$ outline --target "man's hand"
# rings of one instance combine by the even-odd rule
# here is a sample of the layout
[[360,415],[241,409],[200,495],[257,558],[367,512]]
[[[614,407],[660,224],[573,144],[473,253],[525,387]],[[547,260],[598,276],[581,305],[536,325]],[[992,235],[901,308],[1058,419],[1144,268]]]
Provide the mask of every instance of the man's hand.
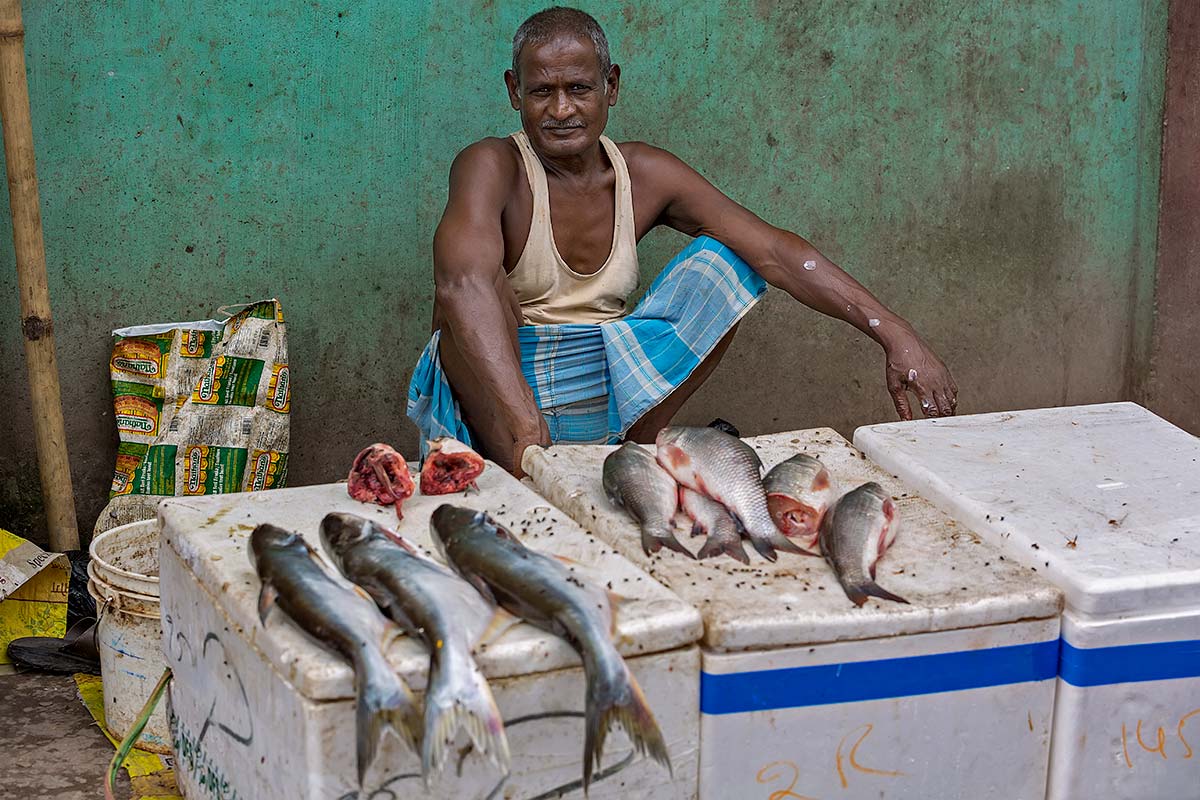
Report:
[[914,331],[896,338],[886,350],[886,382],[898,414],[902,420],[911,420],[913,416],[908,397],[910,391],[916,395],[925,417],[953,416],[956,412],[958,388],[945,365]]
[[541,413],[536,413],[536,423],[529,425],[521,425],[522,430],[513,430],[512,460],[510,464],[500,464],[508,471],[519,479],[525,476],[522,466],[522,458],[526,449],[534,445],[549,447],[551,443],[548,427]]

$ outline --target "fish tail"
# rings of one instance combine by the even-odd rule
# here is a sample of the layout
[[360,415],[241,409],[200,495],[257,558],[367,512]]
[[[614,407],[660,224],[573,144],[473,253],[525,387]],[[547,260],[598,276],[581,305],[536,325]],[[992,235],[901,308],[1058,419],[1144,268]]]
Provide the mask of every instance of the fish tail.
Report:
[[904,604],[910,604],[907,600],[884,589],[874,582],[870,581],[859,585],[845,586],[844,589],[848,597],[856,606],[861,607],[866,603],[869,597],[874,597]]
[[909,604],[909,601],[888,591],[872,581],[861,588],[866,594],[880,599],[887,600],[903,604]]
[[697,558],[701,560],[726,554],[744,564],[749,564],[749,558],[742,545],[740,538],[724,540],[710,536],[697,554]]
[[607,733],[616,724],[622,728],[638,753],[649,756],[667,768],[673,778],[673,772],[665,741],[646,699],[634,677],[621,657],[613,651],[608,669],[594,667],[586,671],[588,678],[588,700],[585,719],[584,767],[583,785],[585,797],[595,768],[599,766]]
[[642,525],[641,530],[643,551],[648,555],[652,554],[665,547],[694,559],[695,555],[676,539],[673,533],[667,525]]
[[376,754],[380,738],[385,727],[392,727],[413,751],[418,751],[418,736],[421,729],[419,711],[409,688],[380,655],[360,658],[354,669],[358,680],[356,708],[356,742],[357,771],[360,785]]
[[440,772],[459,729],[465,729],[475,748],[505,773],[509,772],[510,754],[501,716],[487,682],[469,654],[444,651],[431,665],[428,692],[426,696],[423,744],[421,753],[422,771],[427,786],[431,776]]

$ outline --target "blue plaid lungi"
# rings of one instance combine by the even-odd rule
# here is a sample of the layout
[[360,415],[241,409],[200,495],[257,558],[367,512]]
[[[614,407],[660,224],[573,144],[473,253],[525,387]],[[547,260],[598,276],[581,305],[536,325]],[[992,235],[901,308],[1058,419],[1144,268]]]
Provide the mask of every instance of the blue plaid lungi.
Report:
[[[552,442],[616,443],[637,420],[681,385],[734,325],[749,311],[766,290],[766,283],[732,250],[711,237],[699,237],[672,259],[655,280],[635,309],[624,318],[600,324],[529,325],[518,328],[522,371],[547,422]],[[407,415],[420,427],[423,451],[427,440],[449,435],[471,446],[472,438],[439,361],[440,332],[434,333],[415,367],[409,389]]]

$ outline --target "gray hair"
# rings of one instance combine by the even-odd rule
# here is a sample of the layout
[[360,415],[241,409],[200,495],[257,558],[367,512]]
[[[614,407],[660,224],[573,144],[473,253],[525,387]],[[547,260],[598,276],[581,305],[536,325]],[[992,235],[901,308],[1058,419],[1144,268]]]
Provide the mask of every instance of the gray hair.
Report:
[[577,9],[565,7],[550,7],[529,17],[518,28],[513,39],[512,70],[520,81],[519,62],[520,52],[527,46],[534,46],[546,43],[561,35],[590,40],[595,48],[605,92],[607,88],[607,79],[612,65],[608,42],[602,28],[592,16]]

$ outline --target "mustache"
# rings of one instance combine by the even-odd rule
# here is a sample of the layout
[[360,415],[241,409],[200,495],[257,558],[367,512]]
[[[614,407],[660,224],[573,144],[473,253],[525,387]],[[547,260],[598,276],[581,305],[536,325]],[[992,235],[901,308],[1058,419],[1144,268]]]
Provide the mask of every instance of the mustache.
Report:
[[580,128],[586,127],[582,120],[574,119],[562,121],[554,120],[549,120],[542,122],[540,128],[548,130],[556,130]]

